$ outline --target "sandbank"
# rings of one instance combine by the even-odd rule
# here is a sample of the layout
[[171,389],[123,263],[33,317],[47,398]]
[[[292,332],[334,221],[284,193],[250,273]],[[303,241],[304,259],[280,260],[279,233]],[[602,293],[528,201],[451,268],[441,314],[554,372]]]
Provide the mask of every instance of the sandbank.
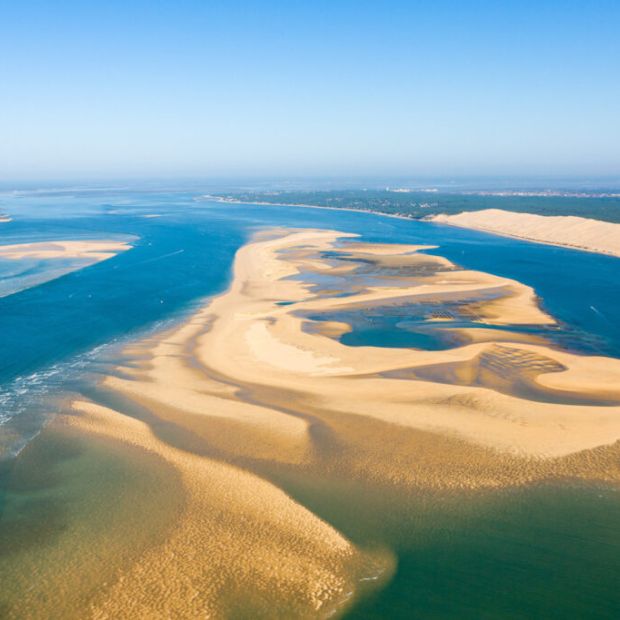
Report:
[[104,240],[82,240],[78,241],[66,241],[38,242],[22,244],[9,244],[0,246],[0,261],[9,261],[17,263],[14,267],[6,264],[10,277],[0,277],[0,297],[5,297],[39,285],[113,257],[120,253],[128,250],[132,247],[129,241]]
[[72,258],[85,259],[93,263],[108,259],[120,252],[125,251],[131,248],[130,244],[125,241],[99,240],[82,240],[78,241],[56,241],[6,245],[0,246],[0,258],[9,260],[38,259],[46,260]]
[[[314,447],[308,425],[309,410],[319,408],[324,416],[353,415],[392,425],[441,434],[497,451],[529,458],[556,458],[614,443],[620,438],[620,390],[609,386],[620,385],[620,360],[581,356],[559,350],[539,337],[512,336],[511,325],[550,326],[555,320],[539,308],[534,290],[520,283],[482,272],[447,267],[446,259],[424,255],[425,269],[410,274],[408,286],[399,274],[397,286],[363,286],[346,296],[315,293],[303,277],[304,272],[320,273],[322,260],[326,273],[333,269],[333,252],[341,252],[348,265],[356,255],[365,263],[373,253],[379,261],[409,260],[421,247],[382,245],[371,249],[355,242],[342,244],[353,235],[330,231],[305,230],[271,233],[242,248],[237,254],[231,288],[194,316],[190,322],[161,341],[144,344],[143,356],[150,360],[148,368],[125,368],[122,372],[132,378],[108,377],[106,386],[149,405],[197,416],[209,410],[210,421],[200,433],[210,433],[210,440],[237,455],[299,464],[307,461]],[[344,309],[353,310],[390,304],[421,304],[446,300],[462,302],[459,309],[481,323],[480,328],[460,329],[466,335],[470,332],[469,344],[435,352],[406,348],[349,347],[337,339],[348,330],[347,325],[316,321],[313,330],[306,316]],[[256,439],[236,444],[227,433],[214,432],[217,424]],[[274,406],[279,394],[296,393],[295,407]],[[504,326],[495,340],[485,324]],[[524,385],[537,392],[534,399],[523,398]],[[437,272],[428,271],[428,261],[436,261]],[[356,278],[349,270],[344,276],[349,283]],[[459,372],[459,380],[449,380],[452,372]],[[327,250],[331,255],[329,261],[321,255]]]
[[72,406],[80,415],[63,419],[68,423],[90,434],[100,435],[141,448],[158,456],[179,474],[185,498],[185,508],[168,538],[144,554],[139,561],[122,571],[115,582],[93,603],[90,615],[95,618],[126,617],[231,617],[235,609],[245,608],[247,614],[252,615],[251,610],[270,609],[275,615],[288,613],[301,617],[328,615],[353,587],[357,572],[362,568],[362,555],[344,537],[270,483],[243,469],[177,448],[155,436],[147,424],[116,411],[90,402],[78,401]]

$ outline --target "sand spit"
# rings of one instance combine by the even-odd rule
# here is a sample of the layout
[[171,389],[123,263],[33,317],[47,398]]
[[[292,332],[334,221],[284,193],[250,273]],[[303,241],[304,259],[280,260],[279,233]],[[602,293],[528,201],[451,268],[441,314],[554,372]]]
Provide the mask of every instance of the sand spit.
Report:
[[620,257],[620,224],[573,216],[545,216],[533,214],[511,212],[498,209],[488,209],[451,215],[442,214],[431,217],[430,221],[446,224],[543,243],[562,246]]
[[[331,231],[280,231],[265,234],[237,252],[232,287],[177,330],[141,345],[141,365],[124,367],[121,375],[107,378],[103,385],[154,410],[166,420],[178,420],[228,458],[265,460],[296,466],[312,464],[317,457],[316,429],[323,426],[346,443],[348,435],[335,430],[340,422],[354,415],[360,428],[371,420],[390,435],[393,428],[441,434],[491,450],[525,458],[557,458],[611,444],[620,439],[620,387],[620,360],[574,355],[550,346],[542,336],[514,332],[516,325],[551,326],[554,319],[539,309],[534,291],[520,283],[485,273],[459,269],[442,258],[421,254],[418,246],[366,246],[355,242],[341,243],[352,235]],[[341,343],[338,337],[350,330],[346,323],[320,320],[321,314],[337,311],[366,312],[373,308],[443,303],[481,326],[456,330],[471,343],[438,351],[403,348],[350,347]],[[312,275],[340,273],[340,290],[317,291]],[[375,268],[384,272],[385,285],[367,284],[364,274],[373,255]],[[425,324],[432,325],[438,318],[434,309]],[[404,268],[394,269],[400,259]]]
[[130,249],[129,243],[124,241],[87,240],[79,241],[59,241],[6,245],[0,246],[0,259],[16,260],[29,259],[63,259],[68,258],[85,259],[92,263],[98,262],[113,257],[118,253]]
[[[575,355],[550,347],[541,336],[512,335],[515,325],[542,326],[553,324],[553,319],[538,307],[534,291],[520,283],[485,273],[458,269],[441,258],[424,255],[423,269],[410,259],[421,249],[414,246],[378,246],[371,250],[354,242],[337,248],[337,244],[351,235],[330,231],[282,231],[245,246],[237,253],[232,286],[185,325],[159,341],[144,342],[142,356],[149,361],[147,366],[123,369],[123,377],[108,377],[104,385],[150,407],[166,411],[171,420],[181,412],[194,432],[229,454],[296,464],[305,463],[317,451],[309,428],[316,423],[312,410],[369,419],[400,427],[443,434],[484,447],[530,458],[559,457],[611,444],[620,439],[620,387],[620,360]],[[459,302],[458,311],[477,323],[501,326],[494,341],[490,330],[458,329],[465,337],[471,330],[470,344],[437,351],[405,348],[349,347],[337,340],[348,326],[327,321],[323,330],[317,316],[335,310],[364,311],[370,307]],[[320,272],[323,260],[325,274],[333,271],[334,252],[340,252],[345,265],[356,259],[364,266],[374,254],[378,268],[392,269],[399,256],[408,267],[409,276],[393,276],[397,285],[364,285],[365,279],[348,270],[341,278],[349,293],[324,294],[303,278]],[[295,394],[295,404],[273,406],[278,394]],[[433,261],[437,271],[428,270]]]

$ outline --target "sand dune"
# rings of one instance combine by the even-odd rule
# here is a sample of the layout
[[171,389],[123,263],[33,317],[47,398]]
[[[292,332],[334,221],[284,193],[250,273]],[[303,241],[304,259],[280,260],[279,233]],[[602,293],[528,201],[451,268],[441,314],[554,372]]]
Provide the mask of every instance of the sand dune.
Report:
[[544,243],[563,246],[616,256],[620,256],[620,224],[573,216],[545,216],[533,214],[511,212],[498,209],[487,209],[478,211],[465,212],[455,215],[437,215],[430,218],[431,221]]

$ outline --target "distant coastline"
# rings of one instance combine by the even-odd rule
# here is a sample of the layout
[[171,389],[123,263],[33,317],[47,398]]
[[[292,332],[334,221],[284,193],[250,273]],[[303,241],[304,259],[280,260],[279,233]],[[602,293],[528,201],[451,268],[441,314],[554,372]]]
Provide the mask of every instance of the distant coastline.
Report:
[[331,210],[332,211],[343,211],[359,213],[364,213],[405,220],[418,220],[423,219],[409,215],[400,213],[396,214],[387,213],[376,210],[345,207],[337,207],[331,206],[296,203],[282,203],[262,201],[255,201],[243,200],[207,194],[199,197],[204,200],[211,200],[215,202],[234,204],[249,204],[265,206],[300,207],[307,208]]
[[252,204],[268,206],[298,207],[373,214],[391,218],[422,221],[471,229],[496,235],[577,250],[620,257],[620,224],[595,219],[572,216],[549,216],[527,213],[512,212],[500,209],[488,209],[473,211],[466,211],[451,215],[443,213],[419,217],[402,213],[387,213],[379,210],[298,203],[284,203],[253,200],[252,201],[214,195],[202,195],[201,199],[230,204]]

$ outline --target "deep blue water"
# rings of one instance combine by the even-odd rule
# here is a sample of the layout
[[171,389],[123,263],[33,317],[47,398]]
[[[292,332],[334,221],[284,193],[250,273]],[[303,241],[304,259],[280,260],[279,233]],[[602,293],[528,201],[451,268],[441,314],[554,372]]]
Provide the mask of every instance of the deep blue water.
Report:
[[[33,380],[39,390],[46,370],[112,341],[126,339],[194,308],[202,299],[226,288],[235,252],[259,226],[278,226],[328,228],[357,233],[366,241],[427,244],[440,246],[430,252],[440,254],[466,268],[479,269],[518,280],[534,287],[545,309],[565,324],[586,351],[620,357],[620,259],[510,239],[423,222],[402,220],[364,213],[320,209],[215,203],[196,200],[196,194],[183,193],[112,191],[107,192],[46,194],[0,195],[0,209],[12,215],[14,221],[0,225],[0,244],[59,239],[102,238],[135,235],[134,249],[103,262],[31,288],[0,298],[0,397],[1,415],[10,416],[16,401],[23,401]],[[406,342],[397,330],[379,336],[395,345],[415,346],[415,341]],[[358,335],[358,341],[350,344],[374,344],[371,333],[366,341]],[[17,384],[22,391],[14,399],[8,398]],[[424,346],[425,335],[418,336],[418,346]],[[0,271],[0,287],[3,275],[12,273]],[[154,213],[161,217],[145,218]]]

